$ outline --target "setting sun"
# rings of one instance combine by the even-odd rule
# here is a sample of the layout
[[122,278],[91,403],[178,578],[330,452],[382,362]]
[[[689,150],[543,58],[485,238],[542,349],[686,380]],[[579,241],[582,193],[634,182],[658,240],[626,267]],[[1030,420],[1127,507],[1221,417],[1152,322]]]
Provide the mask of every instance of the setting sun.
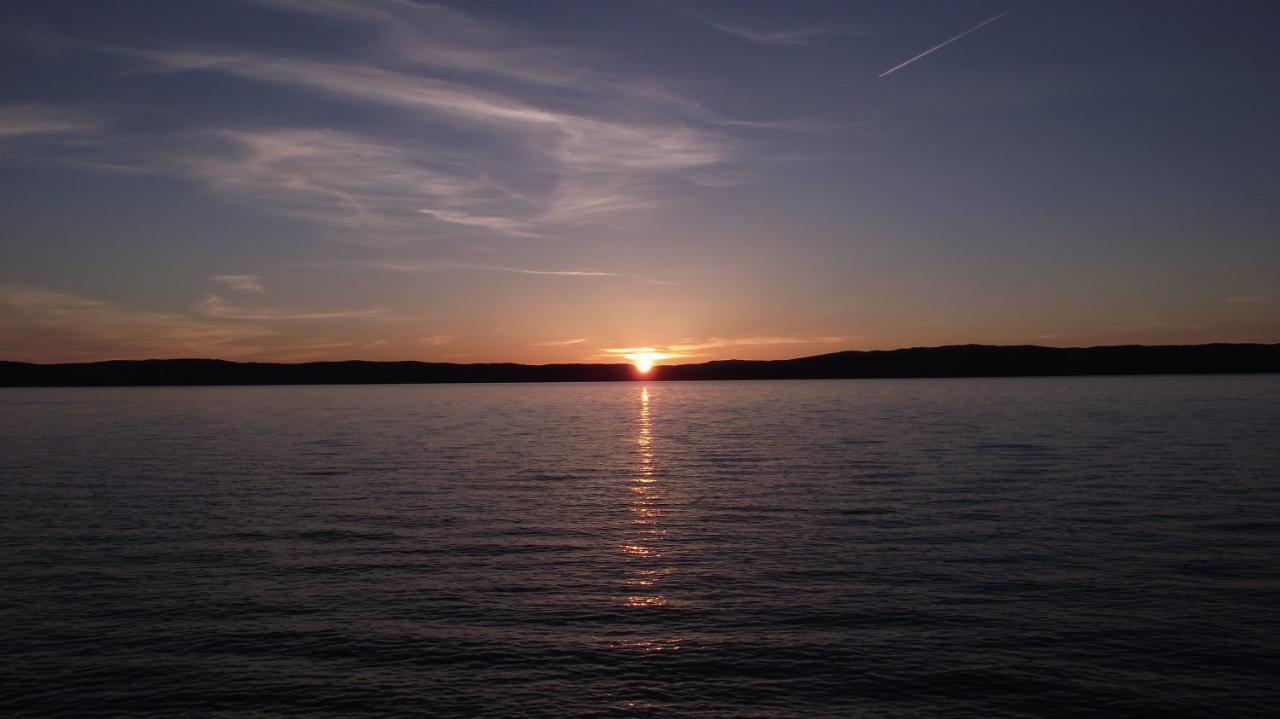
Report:
[[670,358],[674,355],[655,351],[651,348],[637,348],[637,349],[624,355],[625,359],[630,360],[638,372],[642,374],[646,374],[650,372],[656,361]]

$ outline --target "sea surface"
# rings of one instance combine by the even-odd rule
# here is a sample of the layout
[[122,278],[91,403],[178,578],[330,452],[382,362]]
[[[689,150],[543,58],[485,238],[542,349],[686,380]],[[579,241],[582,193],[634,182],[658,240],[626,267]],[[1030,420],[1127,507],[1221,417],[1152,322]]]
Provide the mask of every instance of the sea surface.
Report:
[[1280,717],[1280,376],[1213,376],[659,383],[0,390],[0,715],[443,717]]

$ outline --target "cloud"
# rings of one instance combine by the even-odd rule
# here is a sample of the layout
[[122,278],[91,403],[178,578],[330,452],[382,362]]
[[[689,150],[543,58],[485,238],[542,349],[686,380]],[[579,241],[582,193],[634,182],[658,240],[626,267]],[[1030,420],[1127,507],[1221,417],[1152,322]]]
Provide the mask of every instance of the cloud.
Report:
[[315,312],[296,312],[266,307],[245,307],[234,304],[217,295],[208,294],[192,308],[200,314],[208,317],[228,319],[262,321],[311,320],[367,317],[387,314],[382,310],[377,308],[353,310]]
[[[190,128],[178,131],[118,132],[47,149],[47,160],[89,168],[192,177],[215,190],[277,213],[321,224],[341,239],[371,245],[404,244],[463,230],[533,238],[547,236],[556,226],[606,224],[654,211],[705,183],[710,171],[741,157],[739,143],[716,130],[674,122],[647,124],[550,110],[465,85],[383,69],[274,58],[227,58],[217,55],[149,51],[142,54],[152,66],[170,72],[221,72],[259,80],[298,85],[327,95],[368,101],[419,113],[414,133],[373,136],[327,127]],[[8,129],[17,134],[79,126],[22,120]],[[431,139],[445,134],[466,138],[445,144]]]
[[[155,161],[163,168],[202,179],[219,191],[267,206],[275,212],[318,222],[338,232],[343,238],[371,244],[395,243],[430,233],[432,220],[440,218],[420,211],[424,201],[439,206],[479,206],[503,196],[477,176],[450,165],[452,157],[432,154],[429,148],[373,141],[353,134],[327,130],[280,130],[272,131],[216,131],[193,134],[178,151],[162,153]],[[455,224],[468,214],[457,209],[446,220]],[[514,232],[515,223],[499,229]]]
[[489,90],[476,84],[436,78],[424,73],[381,68],[351,60],[340,63],[285,56],[195,49],[151,50],[103,49],[144,61],[153,72],[205,72],[227,74],[256,81],[300,88],[321,95],[368,102],[413,112],[427,119],[456,125],[463,129],[508,133],[511,129],[531,133],[520,141],[548,156],[579,169],[681,169],[722,161],[733,144],[708,128],[699,129],[680,122],[645,123],[549,106],[539,99],[538,93]]
[[384,260],[351,264],[320,263],[326,267],[349,267],[353,266],[404,272],[431,272],[451,270],[466,270],[490,272],[502,272],[528,275],[579,278],[614,278],[640,281],[656,284],[674,284],[674,283],[611,272],[582,269],[544,269],[439,260],[416,261],[410,260]]
[[684,196],[728,165],[761,159],[737,133],[765,125],[719,118],[694,101],[645,80],[610,76],[579,53],[532,44],[515,31],[442,6],[390,0],[350,3],[329,0],[256,0],[260,6],[365,31],[355,45],[335,45],[325,57],[272,48],[269,54],[249,48],[207,46],[129,47],[84,40],[78,47],[134,61],[144,73],[215,74],[295,89],[343,106],[358,103],[385,121],[377,135],[355,133],[322,112],[330,126],[284,127],[242,123],[235,127],[191,127],[156,145],[154,131],[142,139],[114,136],[91,153],[76,153],[70,162],[192,176],[276,212],[324,224],[345,238],[368,243],[411,242],[462,230],[532,237],[552,235],[558,225],[605,224],[652,211]]
[[[141,54],[159,68],[181,73],[196,65],[202,71],[219,72],[260,81],[299,87],[324,95],[355,99],[418,113],[431,120],[471,131],[486,130],[508,141],[518,140],[528,150],[541,154],[571,171],[670,171],[713,164],[728,158],[732,144],[712,131],[675,123],[644,124],[626,120],[598,117],[542,106],[532,97],[524,99],[457,82],[364,65],[267,56],[244,55],[230,58],[193,51],[154,51]],[[513,130],[527,134],[512,136]]]
[[1237,304],[1254,303],[1261,302],[1269,298],[1265,295],[1234,295],[1226,298],[1225,303]]
[[325,360],[335,356],[334,350],[342,350],[347,354],[370,348],[369,344],[362,345],[356,342],[342,341],[335,341],[331,339],[322,338],[313,340],[287,342],[279,349],[271,352],[271,361],[278,362],[301,362]]
[[697,357],[705,350],[754,346],[836,344],[847,338],[830,336],[817,337],[758,337],[687,339],[679,343],[653,346],[614,348],[605,348],[598,357],[625,357],[633,360],[636,356],[644,356],[654,360]]
[[260,6],[321,17],[332,22],[363,26],[372,32],[368,50],[383,58],[408,64],[475,73],[560,87],[574,87],[593,80],[593,76],[564,52],[530,45],[522,37],[495,24],[477,20],[459,11],[434,3],[406,2],[402,0],[367,0],[357,3],[340,0],[256,0]]
[[661,351],[653,347],[632,347],[628,348],[605,348],[602,355],[596,355],[593,359],[605,359],[610,360],[625,359],[629,361],[638,361],[653,362],[671,359],[678,359],[693,356],[682,353]]
[[133,51],[126,53],[150,62],[152,71],[185,72],[195,70],[220,73],[275,84],[293,86],[324,95],[333,95],[424,113],[455,122],[479,123],[494,127],[551,128],[575,118],[466,84],[356,63],[333,63],[287,56],[224,53],[194,49]]
[[[248,0],[280,21],[310,23],[334,42],[316,43],[311,51],[219,41],[201,46],[175,38],[128,46],[99,38],[65,39],[64,45],[124,62],[134,74],[175,75],[193,84],[215,81],[228,92],[228,113],[175,113],[189,124],[132,122],[155,113],[143,103],[111,109],[122,121],[100,126],[71,111],[45,107],[20,127],[57,130],[36,148],[44,160],[83,167],[194,180],[221,197],[315,226],[319,236],[369,247],[440,247],[473,240],[548,239],[593,227],[621,227],[710,188],[758,180],[751,168],[777,159],[760,144],[763,131],[799,128],[794,122],[762,122],[719,117],[700,101],[624,68],[613,72],[588,53],[547,45],[521,30],[439,5],[401,0]],[[384,269],[466,270],[567,278],[611,278],[665,285],[671,281],[591,268],[529,266],[497,260],[487,264],[449,263]],[[236,307],[214,294],[199,305],[204,316],[266,320],[311,316],[272,308]],[[255,93],[253,112],[238,105],[237,89],[289,91],[278,104]],[[843,29],[790,28],[774,38],[789,42]],[[265,286],[214,278],[231,293],[265,294]],[[308,95],[306,116],[297,113],[299,95]]]
[[533,275],[570,277],[621,277],[614,273],[584,270],[544,270],[524,268],[480,265],[466,265],[464,266],[473,269]]
[[24,136],[39,135],[53,135],[89,131],[97,128],[97,123],[84,114],[70,109],[34,104],[0,106],[0,141]]
[[328,22],[364,27],[369,33],[362,60],[376,64],[391,65],[417,72],[440,72],[478,82],[510,81],[553,89],[566,89],[579,94],[602,94],[647,106],[663,106],[709,120],[715,119],[699,101],[683,97],[656,83],[606,71],[598,58],[538,43],[521,32],[492,21],[482,20],[437,3],[396,0],[366,0],[356,3],[339,0],[255,0],[261,6],[324,18]]
[[48,362],[94,361],[108,359],[207,357],[213,356],[229,358],[255,354],[261,350],[258,342],[272,337],[274,333],[269,329],[167,313],[126,309],[105,301],[25,286],[0,285],[0,347],[5,347],[3,359]]
[[711,19],[685,12],[685,15],[698,22],[722,32],[756,44],[796,46],[805,46],[824,36],[865,34],[865,30],[845,25],[826,25],[818,24],[784,27],[773,27],[753,26],[736,21]]
[[[168,132],[128,133],[76,138],[75,143],[42,145],[44,161],[102,170],[131,172],[196,179],[220,194],[282,215],[318,223],[335,238],[378,247],[418,241],[445,228],[457,229],[460,220],[518,234],[517,224],[467,219],[482,216],[486,207],[501,205],[511,213],[522,205],[513,194],[484,178],[482,172],[468,166],[465,153],[427,146],[412,141],[388,142],[346,132],[319,129],[226,130],[220,129],[192,129]],[[425,205],[442,209],[449,222],[419,211]]]
[[261,276],[249,274],[231,274],[227,275],[215,275],[210,278],[232,291],[259,294],[265,294],[265,289],[263,285]]
[[1190,331],[1204,329],[1199,325],[1192,325],[1150,318],[1138,318],[1134,323],[1126,325],[1117,326],[1113,329],[1124,331],[1142,331],[1146,330],[1167,331]]
[[427,215],[444,222],[486,228],[513,235],[534,238],[541,236],[525,229],[528,225],[527,222],[499,217],[479,216],[460,211],[419,209],[418,212]]
[[422,345],[433,347],[448,345],[453,343],[456,339],[453,335],[443,334],[436,334],[421,338],[418,342]]
[[553,222],[570,225],[590,224],[621,216],[654,210],[663,204],[656,194],[639,187],[637,180],[622,178],[600,179],[583,178],[562,181],[553,194],[545,217]]
[[802,344],[834,344],[842,341],[846,338],[835,336],[820,336],[816,337],[756,337],[734,338],[714,338],[702,340],[694,340],[679,344],[667,345],[666,348],[671,351],[684,352],[731,347],[773,345]]
[[575,338],[563,340],[554,340],[539,342],[530,345],[530,348],[550,348],[567,347],[584,343],[588,340],[584,338]]

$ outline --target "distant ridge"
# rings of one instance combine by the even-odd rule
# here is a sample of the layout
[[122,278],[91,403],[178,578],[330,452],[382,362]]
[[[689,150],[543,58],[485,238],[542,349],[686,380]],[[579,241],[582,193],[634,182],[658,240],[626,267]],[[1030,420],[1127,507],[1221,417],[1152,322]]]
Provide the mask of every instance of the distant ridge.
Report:
[[444,383],[627,381],[786,379],[1043,376],[1236,373],[1280,373],[1280,344],[1208,344],[1173,346],[1117,346],[1084,348],[966,345],[875,351],[849,351],[784,360],[728,360],[654,367],[649,376],[642,376],[627,364],[552,364],[546,365],[344,361],[289,364],[234,362],[208,359],[128,360],[64,364],[0,363],[0,386],[97,386]]

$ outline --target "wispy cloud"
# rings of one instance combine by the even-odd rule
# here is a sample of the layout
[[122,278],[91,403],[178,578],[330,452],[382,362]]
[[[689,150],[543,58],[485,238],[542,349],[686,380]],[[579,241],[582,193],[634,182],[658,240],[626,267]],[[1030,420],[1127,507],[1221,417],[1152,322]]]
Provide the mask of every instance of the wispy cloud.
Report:
[[443,334],[435,334],[429,336],[423,337],[419,339],[418,343],[425,346],[434,347],[444,346],[454,343],[456,339],[453,335]]
[[585,270],[545,270],[525,268],[481,265],[457,265],[473,269],[489,271],[507,272],[520,274],[550,276],[571,277],[622,277],[614,273]]
[[797,337],[762,336],[761,337],[727,338],[714,338],[699,340],[687,340],[682,343],[667,345],[665,349],[678,352],[688,352],[719,348],[770,345],[809,344],[834,344],[842,341],[846,338],[835,336]]
[[210,278],[232,291],[258,294],[265,294],[266,290],[262,282],[262,276],[249,274],[230,274],[226,275],[215,275]]
[[529,348],[553,348],[568,347],[585,343],[588,340],[584,338],[572,338],[574,339],[544,341],[531,344]]
[[403,109],[426,112],[459,122],[475,122],[498,127],[553,127],[562,122],[570,122],[575,118],[466,84],[367,65],[329,62],[301,58],[247,53],[232,55],[221,52],[192,49],[188,50],[128,50],[126,54],[149,61],[153,71],[187,72],[192,69],[226,74],[275,84],[297,86],[320,94],[335,95]]
[[[322,223],[345,239],[374,244],[397,243],[432,232],[432,219],[456,223],[468,215],[465,210],[437,211],[435,215],[421,212],[424,201],[439,206],[480,206],[507,197],[472,172],[461,171],[455,158],[407,143],[392,144],[332,130],[279,130],[271,131],[218,131],[197,133],[186,138],[180,150],[152,151],[152,162],[172,171],[197,177],[222,192],[270,207],[273,211]],[[501,223],[472,221],[466,224],[486,224],[493,230]],[[502,230],[513,232],[514,222]]]
[[1129,324],[1117,326],[1113,329],[1124,331],[1172,331],[1176,332],[1197,330],[1204,329],[1199,325],[1185,324],[1166,320],[1142,317]]
[[340,0],[256,0],[260,6],[321,17],[329,21],[366,27],[371,34],[369,49],[377,57],[410,65],[462,71],[560,87],[574,87],[598,79],[565,52],[532,44],[518,34],[493,23],[478,20],[459,11],[439,4],[398,0],[367,0],[357,3]]
[[1255,294],[1250,295],[1236,295],[1230,296],[1225,299],[1225,303],[1236,304],[1249,304],[1261,302],[1268,299],[1267,295]]
[[615,218],[653,210],[665,203],[654,193],[641,186],[641,181],[631,178],[587,178],[563,180],[552,194],[546,216],[550,221],[570,225],[590,224]]
[[70,109],[36,104],[22,104],[20,105],[0,105],[0,141],[23,136],[34,136],[84,132],[98,128],[97,122],[84,113]]
[[685,11],[685,16],[714,29],[752,43],[770,45],[805,46],[825,36],[845,36],[865,33],[865,29],[849,25],[827,24],[817,24],[782,26],[767,26],[735,20],[711,18]]
[[313,266],[334,267],[358,267],[403,272],[434,272],[454,270],[489,272],[499,272],[539,276],[578,278],[612,278],[667,285],[677,283],[620,273],[585,269],[557,269],[535,268],[442,260],[377,260],[364,262],[318,263],[308,263]]
[[[506,212],[535,211],[533,203],[524,203],[469,165],[465,154],[410,141],[391,142],[342,131],[322,129],[192,129],[140,134],[72,135],[64,145],[44,144],[46,161],[95,169],[183,177],[198,180],[221,195],[280,214],[312,222],[324,228],[330,237],[375,247],[415,243],[461,224],[481,225],[510,234],[522,234],[518,220],[485,219],[484,209],[500,205]],[[442,209],[422,213],[424,206]]]
[[341,342],[329,340],[317,340],[313,341],[295,342],[286,344],[282,349],[272,352],[270,359],[275,362],[304,362],[330,359],[339,351],[346,355],[370,348],[370,345],[353,342]]
[[419,209],[419,213],[427,215],[443,222],[469,226],[485,228],[512,235],[534,238],[541,236],[526,229],[530,224],[526,221],[516,220],[500,217],[474,215],[466,212],[445,210]]
[[91,361],[107,359],[200,357],[241,357],[261,352],[260,341],[272,338],[275,333],[263,327],[210,320],[173,313],[129,309],[108,302],[65,293],[24,286],[0,285],[0,347],[5,347],[3,359],[48,362]]
[[572,92],[583,96],[605,96],[616,102],[650,108],[660,106],[714,123],[719,119],[697,100],[682,95],[650,79],[608,72],[598,58],[560,47],[546,45],[509,26],[471,16],[458,10],[435,3],[400,0],[367,0],[357,3],[340,0],[255,0],[262,6],[325,18],[331,22],[364,27],[368,32],[368,42],[361,60],[366,63],[400,68],[415,73],[447,73],[450,77],[463,76],[467,81],[517,83]]
[[[432,202],[424,211],[446,222],[472,225],[514,234],[536,234],[527,229],[531,223],[553,223],[566,219],[561,197],[583,181],[608,184],[614,193],[629,190],[629,200],[610,204],[607,209],[629,212],[654,207],[663,197],[654,184],[635,181],[643,177],[669,184],[680,172],[712,166],[742,157],[740,145],[712,123],[697,128],[693,120],[641,122],[548,106],[536,93],[499,92],[472,84],[353,62],[327,62],[304,58],[202,50],[115,50],[147,63],[153,72],[215,72],[262,82],[298,87],[333,99],[364,102],[413,113],[423,122],[476,136],[476,141],[493,148],[511,147],[499,154],[508,163],[515,157],[561,179],[549,191],[503,214],[483,213]],[[437,168],[431,182],[419,172],[401,192],[426,191],[437,195],[442,179],[466,185],[477,181],[474,170],[459,178]],[[334,165],[334,158],[352,157],[333,146],[327,151],[317,148],[303,156],[292,152],[284,157]],[[476,161],[474,149],[462,162],[451,163],[453,171]],[[486,176],[479,190],[501,191],[501,187]],[[599,101],[583,107],[610,108],[605,89]],[[603,218],[602,205],[592,216]],[[402,167],[404,162],[390,162],[391,168]],[[278,137],[257,144],[276,144]],[[395,159],[382,154],[378,160]]]
[[202,315],[213,318],[261,321],[314,320],[366,317],[386,314],[384,310],[377,308],[354,310],[308,312],[298,312],[268,307],[247,307],[235,304],[217,295],[208,294],[193,306],[194,310]]
[[[69,144],[48,147],[45,160],[99,170],[178,176],[196,179],[220,194],[279,214],[319,224],[330,237],[368,246],[404,246],[467,231],[528,238],[546,237],[559,227],[626,222],[626,218],[653,211],[674,200],[659,176],[680,160],[643,158],[641,152],[614,148],[615,171],[588,169],[589,159],[579,173],[565,168],[529,171],[561,177],[553,186],[515,191],[492,179],[499,168],[482,168],[486,155],[420,144],[413,140],[390,142],[341,131],[318,129],[276,130],[191,130],[142,136],[77,136]],[[654,163],[651,175],[644,162]],[[699,183],[688,177],[690,187]]]
[[594,359],[640,361],[653,362],[690,357],[691,355],[683,353],[665,351],[654,347],[642,347],[614,348],[605,348],[601,353],[590,358]]
[[[132,46],[66,38],[65,44],[136,63],[135,72],[223,76],[289,88],[341,106],[362,105],[385,121],[377,134],[356,132],[336,115],[314,114],[315,127],[282,126],[280,121],[197,126],[163,134],[119,131],[86,151],[68,152],[60,160],[85,166],[186,175],[275,212],[319,223],[341,238],[369,244],[410,243],[466,232],[545,238],[565,226],[614,223],[651,212],[716,179],[746,177],[724,169],[765,160],[750,133],[773,124],[723,119],[693,100],[642,77],[616,76],[580,53],[535,42],[513,29],[441,5],[390,0],[350,3],[333,0],[255,0],[261,8],[317,18],[358,31],[323,54],[249,47],[183,44]],[[73,130],[81,126],[44,110],[12,125],[12,131]],[[789,31],[796,38],[818,32],[812,28]]]
[[705,350],[774,345],[827,345],[840,343],[847,338],[832,336],[798,337],[759,336],[755,337],[723,338],[687,338],[679,342],[670,344],[638,347],[604,348],[597,358],[646,356],[654,360],[675,359],[703,356]]
[[884,71],[877,78],[883,78],[900,70],[916,62],[977,31],[999,20],[1012,12],[1012,7],[989,18],[966,30]]

